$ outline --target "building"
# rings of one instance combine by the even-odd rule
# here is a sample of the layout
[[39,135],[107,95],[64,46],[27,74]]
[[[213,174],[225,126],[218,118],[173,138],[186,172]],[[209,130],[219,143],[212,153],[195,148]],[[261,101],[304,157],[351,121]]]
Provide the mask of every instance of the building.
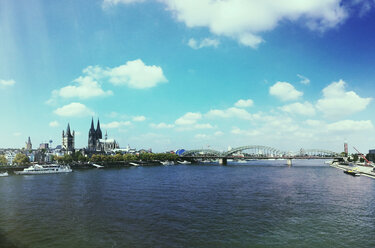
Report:
[[106,131],[105,138],[103,139],[99,139],[99,142],[100,150],[106,152],[111,152],[115,149],[119,148],[119,146],[115,139],[108,139],[108,136]]
[[366,156],[369,161],[375,162],[375,149],[371,149],[367,155],[368,156]]
[[62,133],[62,149],[63,149],[69,153],[72,152],[74,152],[75,140],[75,134],[74,130],[71,134],[69,122],[67,128],[66,133],[63,130]]
[[49,143],[42,143],[39,145],[39,149],[41,150],[44,149],[48,150],[49,148]]
[[95,130],[94,125],[93,119],[92,117],[91,127],[89,131],[88,142],[88,150],[89,152],[93,152],[100,151],[100,144],[99,140],[102,139],[102,132],[100,128],[100,123],[98,118],[97,127]]
[[95,152],[111,152],[115,149],[119,148],[119,144],[117,143],[115,139],[108,139],[108,138],[107,131],[103,140],[102,136],[102,132],[100,128],[100,122],[98,118],[96,130],[94,127],[94,123],[92,118],[91,126],[88,137],[88,152],[94,153]]
[[5,153],[5,158],[7,159],[8,165],[12,165],[13,164],[13,160],[15,159],[17,153],[13,151],[8,151],[6,152]]
[[32,150],[32,145],[30,137],[28,137],[28,141],[26,143],[25,149],[28,150]]
[[348,144],[345,140],[344,145],[344,153],[347,154],[348,154]]

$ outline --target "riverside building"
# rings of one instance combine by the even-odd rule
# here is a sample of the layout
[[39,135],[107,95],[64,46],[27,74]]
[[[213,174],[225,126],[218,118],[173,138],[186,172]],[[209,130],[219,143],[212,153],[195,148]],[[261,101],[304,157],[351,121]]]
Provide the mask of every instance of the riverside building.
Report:
[[94,122],[92,117],[91,128],[89,129],[88,142],[88,148],[87,150],[89,153],[106,152],[106,153],[111,152],[115,149],[119,148],[119,144],[117,143],[115,139],[108,139],[107,131],[103,140],[102,136],[102,132],[100,126],[100,122],[98,118],[96,130],[94,127]]
[[69,153],[70,153],[74,152],[75,140],[75,134],[74,130],[71,134],[69,122],[67,128],[66,132],[62,131],[62,149]]

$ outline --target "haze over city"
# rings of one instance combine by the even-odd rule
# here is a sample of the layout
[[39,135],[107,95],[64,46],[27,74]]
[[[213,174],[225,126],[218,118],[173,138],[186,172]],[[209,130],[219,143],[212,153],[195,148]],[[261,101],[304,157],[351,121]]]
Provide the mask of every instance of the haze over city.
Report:
[[102,130],[118,141],[121,147],[153,148],[154,152],[182,148],[208,148],[226,151],[227,147],[256,144],[275,147],[285,151],[303,148],[320,148],[341,152],[345,141],[355,146],[364,153],[375,147],[374,110],[375,47],[375,5],[374,1],[344,1],[336,0],[306,1],[264,1],[257,3],[243,0],[215,1],[142,0],[52,1],[2,0],[0,4],[0,99],[2,119],[0,126],[0,147],[23,147],[29,135],[35,145],[52,139],[55,146],[61,144],[61,133],[69,124],[76,134],[76,147],[86,147],[92,117],[100,119]]

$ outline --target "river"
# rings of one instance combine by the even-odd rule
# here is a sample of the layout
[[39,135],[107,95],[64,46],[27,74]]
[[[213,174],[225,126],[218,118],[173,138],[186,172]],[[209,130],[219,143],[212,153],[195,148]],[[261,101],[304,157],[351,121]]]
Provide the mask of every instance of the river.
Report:
[[38,248],[55,247],[216,247],[375,247],[375,180],[365,177],[353,177],[345,174],[341,171],[325,165],[323,160],[295,160],[292,167],[287,167],[284,161],[253,161],[248,164],[230,164],[226,166],[212,165],[192,165],[137,167],[118,169],[98,169],[76,170],[72,173],[28,176],[12,176],[0,178],[0,247]]

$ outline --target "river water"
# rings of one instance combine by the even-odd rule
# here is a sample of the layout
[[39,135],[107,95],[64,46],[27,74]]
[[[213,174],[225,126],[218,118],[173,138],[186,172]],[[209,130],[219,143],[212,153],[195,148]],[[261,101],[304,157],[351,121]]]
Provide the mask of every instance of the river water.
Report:
[[0,178],[0,247],[33,247],[37,248],[54,247],[235,247],[375,247],[375,180],[365,177],[353,177],[345,174],[341,171],[324,165],[322,160],[296,161],[292,167],[287,167],[284,161],[255,161],[248,164],[229,164],[228,166],[208,165],[137,167],[118,169],[97,169],[79,170],[66,174],[23,176],[12,176]]

